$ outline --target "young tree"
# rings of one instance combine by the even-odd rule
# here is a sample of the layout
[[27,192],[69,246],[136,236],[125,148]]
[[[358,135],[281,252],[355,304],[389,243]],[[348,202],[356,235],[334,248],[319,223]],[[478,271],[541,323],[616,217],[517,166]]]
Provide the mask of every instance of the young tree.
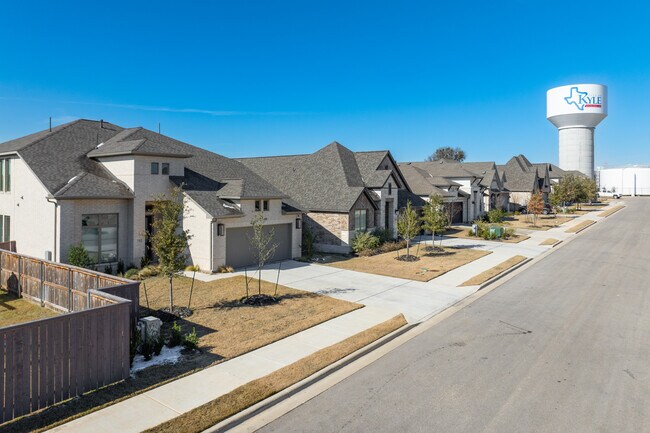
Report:
[[85,268],[90,268],[94,264],[94,260],[90,256],[88,252],[82,244],[80,244],[70,247],[68,254],[68,263],[74,266]]
[[149,234],[153,251],[158,259],[161,273],[169,278],[169,290],[170,312],[174,312],[173,291],[173,276],[183,270],[187,259],[186,252],[192,235],[187,230],[183,230],[181,224],[186,208],[181,188],[176,186],[169,194],[163,194],[157,197],[153,205],[154,220],[152,226],[152,233]]
[[461,162],[465,160],[466,156],[465,152],[459,147],[454,148],[450,147],[440,147],[431,155],[426,158],[426,161],[431,161],[443,159],[455,160],[456,161]]
[[407,247],[406,259],[410,258],[410,241],[417,236],[421,230],[420,221],[415,211],[412,207],[409,200],[405,209],[399,216],[397,220],[397,230],[400,236],[406,241]]
[[532,195],[528,203],[527,208],[528,213],[533,215],[533,226],[536,226],[537,219],[538,215],[542,213],[544,209],[544,203],[541,193]]
[[259,212],[256,213],[251,222],[253,230],[253,235],[249,237],[249,242],[255,256],[258,266],[258,295],[261,295],[261,270],[267,261],[272,258],[278,246],[278,243],[273,243],[274,237],[274,229],[266,230],[264,228],[264,223],[265,219],[263,213]]
[[439,195],[431,195],[428,202],[424,207],[421,219],[423,229],[431,231],[432,235],[432,244],[435,244],[435,234],[440,233],[440,240],[442,245],[442,235],[446,229],[449,223],[446,211],[443,204],[442,197]]

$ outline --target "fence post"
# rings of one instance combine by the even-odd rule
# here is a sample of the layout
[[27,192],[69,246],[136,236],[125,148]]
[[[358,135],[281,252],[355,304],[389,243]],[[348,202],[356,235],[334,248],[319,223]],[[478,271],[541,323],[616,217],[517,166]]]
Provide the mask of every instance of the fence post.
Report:
[[41,306],[44,306],[44,302],[43,295],[44,297],[43,273],[43,261],[40,261],[40,286],[39,291],[41,303]]
[[22,260],[20,256],[18,256],[18,288],[17,286],[18,293],[18,297],[22,297],[22,293],[21,274],[21,266]]
[[68,298],[68,312],[71,312],[73,308],[72,296],[72,292],[71,281],[72,283],[71,274],[71,270],[72,269],[68,268],[67,274],[67,278]]
[[91,296],[90,289],[86,292],[87,294],[87,309],[90,309],[91,307]]
[[[0,253],[0,287],[1,289],[3,285],[2,276],[2,267],[4,256],[4,254],[1,250]],[[7,286],[7,290],[8,292],[8,288]]]
[[100,276],[98,275],[96,275],[96,287],[95,289],[99,290],[100,280]]

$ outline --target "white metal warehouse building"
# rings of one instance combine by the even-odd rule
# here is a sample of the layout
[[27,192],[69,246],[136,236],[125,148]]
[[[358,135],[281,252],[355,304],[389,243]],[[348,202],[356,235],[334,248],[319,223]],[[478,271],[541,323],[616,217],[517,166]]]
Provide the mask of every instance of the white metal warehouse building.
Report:
[[650,195],[650,166],[633,165],[635,166],[630,166],[611,168],[599,168],[597,171],[597,177],[600,192],[610,193],[618,193],[631,196],[642,195]]

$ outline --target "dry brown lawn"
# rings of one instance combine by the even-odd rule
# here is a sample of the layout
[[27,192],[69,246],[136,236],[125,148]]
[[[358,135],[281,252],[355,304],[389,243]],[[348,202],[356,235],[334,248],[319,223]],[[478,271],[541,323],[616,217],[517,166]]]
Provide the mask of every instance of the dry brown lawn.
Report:
[[516,215],[514,216],[509,216],[504,219],[505,224],[512,228],[519,229],[544,230],[548,230],[555,227],[572,220],[571,217],[544,215],[538,215],[536,225],[533,225],[533,215]]
[[57,315],[57,313],[49,309],[24,299],[18,298],[14,295],[0,289],[0,327],[3,327],[49,317]]
[[[185,332],[190,332],[194,327],[200,337],[200,352],[186,353],[181,363],[150,367],[123,381],[76,398],[67,403],[52,406],[40,412],[16,420],[2,428],[3,433],[41,432],[142,393],[174,380],[283,338],[327,320],[361,307],[361,305],[284,287],[278,286],[279,304],[261,307],[243,306],[238,301],[245,296],[245,277],[231,277],[208,283],[196,281],[192,297],[193,316],[178,320]],[[140,287],[141,314],[147,314],[146,308],[157,309],[168,306],[169,287],[167,278],[155,277],[144,280]],[[184,277],[174,278],[174,303],[178,306],[187,306],[191,279]],[[273,294],[276,285],[262,281],[262,293]],[[257,288],[257,280],[251,280],[250,288]],[[170,322],[163,325],[164,332],[169,332]]]
[[585,228],[590,226],[596,222],[597,221],[591,220],[585,220],[573,226],[566,230],[564,231],[567,233],[575,233]]
[[[426,282],[447,272],[491,253],[492,252],[468,248],[443,248],[443,251],[428,253],[424,250],[424,246],[420,246],[419,255],[420,260],[409,262],[397,260],[397,252],[391,252],[368,257],[356,257],[343,259],[329,264],[329,266],[356,271],[374,274],[420,281]],[[417,246],[411,248],[410,252],[413,256],[417,250]],[[405,255],[407,249],[401,249],[398,254]]]
[[602,217],[607,217],[620,210],[624,208],[626,206],[620,205],[618,205],[598,214],[597,216]]
[[320,350],[294,363],[280,369],[268,375],[250,382],[237,388],[229,393],[199,407],[183,414],[178,417],[145,431],[149,433],[197,433],[205,430],[223,420],[259,402],[304,379],[333,363],[349,355],[401,327],[406,324],[404,317],[400,315],[394,318],[353,336],[341,342]]
[[[330,319],[362,307],[362,305],[278,285],[277,297],[281,300],[278,304],[261,307],[245,305],[238,301],[246,295],[244,275],[207,282],[195,281],[192,297],[193,316],[178,321],[187,333],[195,327],[200,339],[200,347],[210,353],[228,359],[258,348],[296,333]],[[150,308],[156,310],[169,305],[169,286],[167,278],[155,277],[144,281],[140,288],[140,300],[142,306],[147,307],[147,297]],[[181,306],[188,306],[191,278],[179,277],[174,280],[174,304]],[[275,284],[262,281],[262,293],[275,295]],[[249,286],[252,294],[257,292],[257,280],[251,280]]]
[[557,243],[559,241],[556,239],[550,238],[545,240],[539,245],[545,246],[549,245],[553,245]]
[[[459,238],[472,239],[476,240],[481,238],[469,234],[470,227],[462,226],[452,226],[445,232],[445,236],[454,237]],[[490,241],[494,242],[513,243],[518,243],[528,239],[530,237],[522,235],[516,234],[506,239],[495,239]]]
[[509,269],[527,259],[525,256],[517,255],[479,274],[464,282],[459,286],[466,286],[479,285],[485,282]]

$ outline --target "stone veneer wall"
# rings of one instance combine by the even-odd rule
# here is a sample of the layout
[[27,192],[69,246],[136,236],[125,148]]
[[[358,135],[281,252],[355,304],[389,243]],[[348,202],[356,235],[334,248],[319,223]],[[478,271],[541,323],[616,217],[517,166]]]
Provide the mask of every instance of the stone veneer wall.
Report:
[[303,223],[304,227],[310,231],[315,236],[317,244],[341,246],[342,240],[342,232],[347,231],[349,223],[349,215],[344,213],[324,212],[309,212],[304,216]]

